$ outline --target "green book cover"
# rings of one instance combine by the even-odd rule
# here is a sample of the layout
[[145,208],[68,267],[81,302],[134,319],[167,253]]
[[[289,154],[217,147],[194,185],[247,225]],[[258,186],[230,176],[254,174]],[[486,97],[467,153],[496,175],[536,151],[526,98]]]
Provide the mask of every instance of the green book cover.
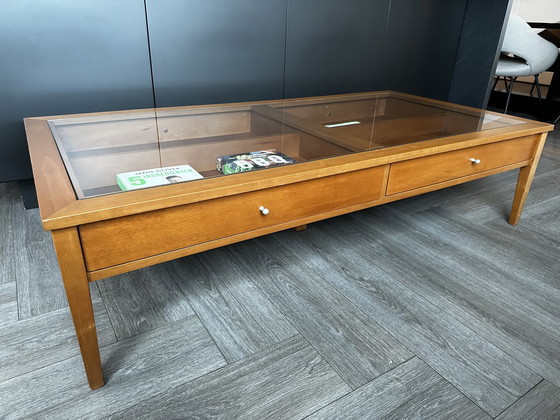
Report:
[[242,153],[235,155],[230,155],[217,157],[216,163],[216,167],[218,171],[224,174],[228,174],[244,172],[269,168],[281,166],[295,163],[295,160],[282,153],[281,153],[274,149]]
[[122,191],[127,191],[150,187],[165,185],[203,178],[200,174],[189,165],[181,165],[177,166],[148,169],[130,172],[122,173],[116,175],[118,185]]

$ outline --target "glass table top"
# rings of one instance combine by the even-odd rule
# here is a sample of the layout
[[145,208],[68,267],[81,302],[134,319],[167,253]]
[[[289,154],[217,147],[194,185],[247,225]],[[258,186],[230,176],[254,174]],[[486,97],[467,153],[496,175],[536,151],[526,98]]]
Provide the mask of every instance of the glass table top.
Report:
[[328,97],[225,105],[176,108],[82,115],[49,120],[49,125],[77,196],[80,199],[181,182],[199,182],[203,179],[259,170],[273,170],[278,167],[309,161],[462,134],[521,124],[522,120],[503,115],[459,107],[392,92],[381,92]]

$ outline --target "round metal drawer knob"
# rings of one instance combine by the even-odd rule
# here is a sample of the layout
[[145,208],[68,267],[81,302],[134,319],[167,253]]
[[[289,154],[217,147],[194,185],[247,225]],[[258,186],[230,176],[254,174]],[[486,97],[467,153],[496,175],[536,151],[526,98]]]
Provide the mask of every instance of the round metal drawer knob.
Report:
[[479,159],[472,158],[468,159],[474,164],[480,164],[481,162],[481,160]]
[[269,213],[269,209],[265,208],[264,206],[260,206],[259,209],[260,212],[264,215],[268,215]]

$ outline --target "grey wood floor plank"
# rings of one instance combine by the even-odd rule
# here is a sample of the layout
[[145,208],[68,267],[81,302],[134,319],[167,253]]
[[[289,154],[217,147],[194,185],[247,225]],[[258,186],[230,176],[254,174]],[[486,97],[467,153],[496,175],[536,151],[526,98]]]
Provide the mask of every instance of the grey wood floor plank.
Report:
[[23,215],[23,203],[20,196],[16,182],[9,183],[0,183],[0,268],[0,284],[9,283],[16,281],[16,275],[22,263],[26,251],[21,222]]
[[277,308],[252,283],[245,272],[239,268],[219,250],[215,250],[174,261],[169,267],[179,286],[180,286],[228,361],[233,362],[297,334],[297,331]]
[[[79,348],[69,310],[65,308],[39,316],[8,324],[0,328],[0,382],[36,370],[79,354]],[[113,330],[108,318],[102,300],[94,300],[95,317],[100,345],[106,345],[116,340]],[[84,377],[83,366],[81,376]]]
[[323,408],[308,418],[308,420],[337,419],[343,420],[354,419],[432,419],[491,420],[490,416],[483,411],[421,360],[417,358],[413,358],[349,394]]
[[556,420],[560,419],[560,389],[547,381],[543,381],[534,388],[495,419],[500,420]]
[[164,264],[138,270],[128,273],[96,281],[102,296],[118,340],[122,340],[195,314],[186,298]]
[[17,304],[16,289],[16,281],[13,282],[0,284],[0,327],[6,324],[12,323],[18,320]]
[[[25,236],[25,255],[17,274],[18,303],[19,319],[24,319],[68,307],[67,301],[50,232],[43,230],[38,209],[25,210],[21,225],[16,225],[15,228],[24,232]],[[92,299],[101,298],[95,284],[90,284]]]
[[18,229],[23,229],[25,233],[26,253],[25,269],[19,271],[17,276],[18,290],[19,318],[24,319],[57,310],[68,306],[50,233],[42,230],[38,209],[24,211],[23,226],[17,226]]
[[[309,229],[304,236],[309,245],[306,254],[304,246],[297,249],[298,254],[323,278],[333,284],[355,304],[371,317],[379,322],[398,339],[485,411],[495,416],[535,385],[541,378],[507,354],[422,297],[400,283],[401,278],[391,276],[374,265],[369,259],[383,259],[386,255],[378,254],[370,245],[373,239],[352,228],[346,221],[353,218],[346,218],[338,223],[323,223],[316,229]],[[322,257],[315,257],[313,249],[321,248]],[[409,245],[403,242],[393,253],[398,253],[400,248]],[[408,275],[413,277],[415,272],[413,264]],[[288,241],[281,239],[288,246]]]
[[557,186],[548,190],[549,199],[535,201],[531,206],[527,206],[523,214],[523,219],[529,220],[536,225],[541,227],[549,232],[556,237],[560,237],[560,170],[557,175]]
[[[414,268],[411,276],[401,272],[399,281],[457,319],[540,375],[556,383],[560,380],[560,364],[559,357],[560,340],[558,304],[560,300],[559,290],[530,277],[517,276],[514,263],[503,262],[500,271],[500,250],[493,253],[494,257],[486,260],[479,254],[475,243],[469,243],[468,223],[462,233],[465,243],[461,245],[456,237],[443,241],[446,235],[453,235],[452,230],[460,230],[457,225],[448,226],[432,236],[421,234],[417,230],[428,229],[429,225],[437,226],[435,212],[432,211],[416,223],[412,218],[421,218],[421,212],[413,216],[400,214],[401,221],[391,217],[391,211],[386,211],[380,219],[371,218],[386,225],[390,219],[391,233],[384,235],[381,229],[373,229],[369,238],[378,238],[385,244],[392,243],[393,248],[401,250],[403,260],[409,260]],[[378,264],[385,270],[399,272],[402,262],[395,262],[392,267],[388,263],[389,259],[382,257]],[[417,229],[416,234],[408,233],[399,240],[394,232]],[[375,223],[366,222],[355,228],[371,228]],[[421,250],[424,243],[430,243],[429,250]],[[475,227],[470,224],[470,230],[475,231]],[[425,274],[416,276],[414,271]],[[525,259],[526,263],[530,263],[530,259]]]
[[[492,188],[476,192],[478,196],[476,208],[471,202],[465,202],[461,199],[447,205],[446,207],[474,221],[478,222],[491,220],[500,215],[504,220],[508,220],[516,184],[516,179],[507,181],[505,174],[502,174],[494,176],[501,182]],[[547,199],[556,195],[560,192],[559,184],[560,170],[558,162],[554,167],[550,166],[544,169],[541,161],[534,179],[527,199],[521,221],[526,220],[533,217],[532,213],[542,206]],[[517,170],[511,172],[517,174]]]
[[552,145],[547,144],[547,146],[543,151],[543,156],[552,159],[560,160],[560,144],[556,144]]
[[549,136],[546,143],[542,153],[540,161],[537,169],[536,176],[547,176],[548,173],[557,170],[560,156],[554,153],[560,151],[560,143],[556,140]]
[[244,261],[243,269],[283,312],[344,380],[354,389],[360,386],[413,356],[410,351],[386,332],[381,326],[358,309],[334,288],[324,281],[312,270],[293,254],[287,253],[272,245],[273,236],[249,241],[227,249],[231,256],[231,261]]
[[[482,276],[487,269],[487,276],[499,283],[499,278],[504,280],[500,285],[508,290],[515,289],[519,294],[518,298],[522,301],[532,301],[548,313],[560,316],[560,250],[547,246],[547,242],[539,241],[530,241],[520,235],[502,235],[497,231],[486,237],[488,231],[487,227],[474,224],[458,215],[437,209],[433,209],[428,213],[411,216],[400,213],[395,214],[414,229],[419,229],[438,239],[451,252],[456,252],[461,258],[476,260],[477,267],[464,267],[474,275],[479,266],[483,266]],[[515,228],[510,227],[511,233],[515,233]]]
[[[528,220],[535,224],[553,232],[558,238],[560,235],[560,155],[556,156],[545,154],[541,159],[536,175],[530,190],[520,224]],[[558,136],[555,138],[549,138],[545,147],[545,151],[555,148],[559,151],[560,143]]]
[[[18,319],[25,319],[60,309],[68,306],[53,247],[50,232],[43,231],[38,209],[24,210],[23,204],[17,183],[2,183],[0,187],[0,242],[0,253],[2,260],[0,267],[0,284],[13,281],[17,281],[18,307]],[[97,286],[91,285],[92,298],[96,299],[100,297]]]
[[[495,218],[500,218],[505,221],[509,214],[517,180],[518,171],[516,170],[485,178],[465,184],[465,188],[469,188],[469,195],[458,195],[447,200],[440,200],[436,197],[432,204],[431,208],[436,207],[440,207],[448,211],[456,212],[474,221],[480,222],[484,220],[491,220]],[[534,186],[540,185],[537,181]]]
[[[10,413],[6,418],[90,419],[104,418],[116,412],[129,409],[151,397],[155,397],[222,367],[226,362],[198,318],[193,316],[140,335],[103,347],[101,353],[105,377],[107,381],[106,386],[94,391],[89,390],[84,374],[76,366],[80,366],[79,357],[67,360],[0,384],[0,400],[12,394],[16,388],[19,392],[5,406],[5,410]],[[50,378],[54,376],[60,379],[54,383]],[[32,388],[35,392],[26,392]]]
[[[519,225],[515,226],[510,225],[501,219],[496,219],[486,222],[482,225],[491,229],[499,233],[502,237],[507,238],[512,242],[520,243],[520,244],[536,251],[540,250],[544,257],[552,260],[556,259],[560,251],[560,236],[550,232],[530,220],[523,220]],[[487,232],[487,235],[493,235],[495,232]]]
[[[486,239],[477,226],[454,215],[447,215],[448,220],[434,208],[428,213],[406,215],[387,208],[382,214],[367,213],[373,223],[362,223],[360,227],[371,231],[370,238],[382,238],[384,245],[390,244],[402,253],[402,261],[391,263],[390,258],[384,258],[376,263],[386,271],[398,273],[401,282],[465,324],[473,326],[480,335],[512,355],[539,374],[556,384],[560,384],[560,330],[560,291],[554,283],[560,279],[556,270],[541,270],[536,266],[544,266],[537,260],[533,268],[527,269],[517,263],[516,258],[526,265],[532,265],[532,258],[506,241],[500,242],[497,235]],[[410,273],[425,272],[423,277],[411,276],[402,271],[403,261],[412,262]],[[422,246],[430,242],[429,250]],[[404,235],[399,239],[400,231]]]
[[350,389],[310,345],[302,337],[298,335],[198,379],[187,385],[177,387],[173,390],[164,394],[147,400],[126,411],[118,412],[109,417],[119,419],[185,418],[242,419],[296,419],[305,417],[318,409],[348,393]]

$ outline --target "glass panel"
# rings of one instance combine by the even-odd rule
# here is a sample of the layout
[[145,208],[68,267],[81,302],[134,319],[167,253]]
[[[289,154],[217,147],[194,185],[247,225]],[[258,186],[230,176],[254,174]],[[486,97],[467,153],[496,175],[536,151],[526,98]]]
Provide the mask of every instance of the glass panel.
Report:
[[62,119],[50,120],[49,124],[78,199],[113,193],[122,192],[117,183],[116,174],[162,167],[155,112],[150,110],[136,113],[105,113],[92,116],[85,115]]
[[[372,136],[374,124],[385,103],[385,97],[376,93],[369,93],[365,94],[356,94],[325,98],[315,98],[304,100],[286,101],[284,108],[284,119],[287,126],[294,126],[313,135],[319,139],[315,144],[313,154],[316,158],[320,158],[369,150],[380,147],[373,142]],[[307,154],[311,148],[306,144],[305,149]]]
[[[259,107],[264,105],[229,105],[217,107],[198,107],[168,111],[163,110],[158,112],[158,126],[160,134],[162,165],[167,166],[182,165],[186,164],[190,165],[199,173],[206,178],[222,175],[218,170],[218,158],[224,157],[219,162],[225,161],[226,156],[233,156],[242,155],[257,151],[274,149],[280,152],[286,152],[290,138],[284,138],[284,128],[281,120],[277,121],[261,116],[258,112]],[[239,172],[249,168],[239,167]]]
[[[143,188],[185,181],[198,182],[202,179],[261,169],[270,169],[289,164],[389,147],[438,138],[520,124],[517,119],[430,101],[396,93],[383,92],[329,97],[215,106],[190,107],[125,113],[103,114],[48,121],[78,196],[84,198],[119,192],[123,189]],[[117,174],[124,174],[121,178],[121,187],[117,182]],[[268,152],[253,156],[249,152]]]
[[363,151],[472,132],[504,127],[521,123],[519,120],[476,110],[471,110],[448,104],[439,104],[420,98],[414,98],[394,92],[382,92],[378,93],[357,94],[331,98],[319,98],[287,102],[284,107],[285,119],[287,127],[305,119],[308,127],[313,124],[319,137],[344,147],[351,151]]

